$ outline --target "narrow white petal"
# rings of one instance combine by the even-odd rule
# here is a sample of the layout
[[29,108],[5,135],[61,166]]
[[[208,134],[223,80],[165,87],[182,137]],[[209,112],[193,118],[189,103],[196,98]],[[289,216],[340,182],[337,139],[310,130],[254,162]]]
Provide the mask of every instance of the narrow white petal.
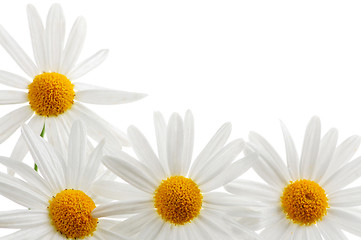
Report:
[[108,56],[109,50],[105,49],[99,51],[75,67],[68,75],[69,79],[75,79],[79,78],[95,68],[101,64],[106,58]]
[[41,19],[37,11],[33,5],[29,4],[27,7],[27,10],[29,26],[32,43],[33,51],[35,60],[37,64],[40,73],[41,72],[47,71],[47,58],[46,53],[45,34],[45,30]]
[[141,198],[124,201],[117,201],[104,204],[103,204],[99,206],[93,210],[92,215],[95,218],[106,217],[120,215],[134,214],[142,212],[146,210],[153,209],[154,205],[153,200],[151,196]]
[[20,125],[29,119],[33,114],[33,112],[29,106],[25,106],[15,110],[0,118],[0,143],[4,142],[11,135],[18,129]]
[[221,126],[221,127],[212,138],[205,147],[195,160],[190,170],[189,175],[192,176],[197,175],[200,170],[207,164],[209,159],[217,152],[223,147],[230,135],[232,127],[230,123],[226,123]]
[[89,182],[90,184],[92,181],[93,183],[96,178],[97,173],[99,172],[101,161],[101,159],[103,155],[103,149],[105,142],[103,139],[98,145],[91,153],[89,157],[87,162],[84,167],[84,172],[85,174],[83,176],[81,189],[87,190],[90,186]]
[[48,141],[52,146],[57,146],[54,150],[60,154],[64,157],[68,155],[68,143],[69,139],[70,129],[64,127],[63,121],[64,113],[63,115],[55,117],[47,117],[45,123],[45,131]]
[[43,225],[45,224],[42,224],[37,227],[35,227],[22,229],[13,233],[1,238],[3,240],[16,240],[23,239],[24,236],[26,236],[26,240],[29,240],[50,239],[45,237],[50,233],[54,233],[54,227],[53,227],[49,224]]
[[157,238],[158,233],[161,229],[163,225],[163,223],[159,217],[158,218],[155,214],[151,217],[153,218],[145,224],[140,231],[139,236],[138,234],[137,239],[143,239],[152,240],[156,240]]
[[49,67],[50,72],[59,72],[60,68],[60,63],[63,49],[65,33],[65,21],[62,8],[59,4],[53,4],[50,9],[48,14],[45,33],[46,33],[46,38],[47,52]]
[[315,162],[316,164],[319,149],[320,141],[320,136],[321,126],[320,121],[318,117],[313,117],[310,121],[307,127],[304,139],[303,147],[301,156],[300,165],[300,177],[309,179],[312,175],[312,174],[314,167]]
[[347,238],[340,228],[332,222],[328,220],[325,217],[325,219],[317,223],[318,228],[324,239],[331,240],[347,240]]
[[118,200],[135,199],[140,197],[143,198],[149,195],[145,193],[130,185],[130,184],[112,181],[100,181],[95,183],[94,183],[92,187],[92,192],[93,192],[97,195],[110,199]]
[[81,180],[82,180],[84,173],[85,175],[84,169],[86,164],[86,141],[87,143],[86,135],[86,131],[84,125],[79,121],[75,121],[72,127],[69,138],[68,157],[68,168],[66,181],[68,186],[72,188],[79,189]]
[[[25,157],[28,152],[29,151],[27,146],[22,135],[21,134],[11,154],[10,158],[17,161],[22,161]],[[34,115],[29,122],[28,125],[35,133],[41,133],[44,123],[44,118],[41,117],[37,115]]]
[[281,122],[281,126],[283,133],[285,144],[287,159],[287,165],[290,175],[292,179],[298,179],[299,177],[299,159],[297,151],[293,140],[288,130],[285,125]]
[[107,89],[107,88],[91,84],[80,82],[73,82],[74,86],[74,89],[77,91],[92,90]]
[[270,170],[275,172],[275,174],[277,174],[279,179],[284,183],[288,183],[290,179],[289,173],[287,168],[285,164],[279,155],[275,150],[263,137],[258,134],[254,132],[250,132],[249,135],[249,140],[252,147],[255,147],[255,149],[260,155],[263,161],[269,166]]
[[255,200],[264,201],[279,201],[280,197],[280,193],[275,189],[272,186],[261,183],[256,182],[247,180],[237,180],[233,182],[230,182],[232,183],[226,185],[225,188],[228,192],[241,196],[245,196]]
[[193,149],[194,141],[194,121],[192,113],[189,109],[185,114],[183,130],[184,128],[184,146],[182,156],[182,162],[181,160],[182,165],[181,174],[185,176],[186,176],[189,170],[192,158]]
[[142,133],[135,127],[131,125],[128,129],[128,136],[132,144],[134,151],[139,159],[150,168],[154,175],[158,177],[159,181],[163,179],[166,174],[163,168],[151,147],[149,143]]
[[[120,159],[110,156],[104,156],[103,161],[104,165],[108,167],[108,169],[115,173],[117,175],[124,180],[135,187],[146,192],[153,194],[153,193],[157,186],[155,182],[151,178],[144,170],[145,166],[143,168],[139,168],[140,165],[142,165],[139,161],[136,168],[135,161],[131,162]],[[122,157],[121,155],[117,157]]]
[[104,89],[87,89],[89,90],[85,90],[77,91],[76,94],[75,99],[81,102],[93,104],[105,105],[122,104],[131,102],[136,101],[145,97],[146,95],[147,94],[139,93],[127,92],[118,90]]
[[361,157],[358,158],[345,165],[332,175],[323,183],[321,183],[321,184],[326,191],[326,192],[331,193],[339,189],[341,189],[351,183],[357,179],[361,176]]
[[201,186],[202,191],[205,192],[211,191],[224,185],[232,181],[240,176],[248,170],[253,164],[257,159],[257,154],[252,154],[254,155],[249,155],[233,163],[227,167],[224,171],[220,171],[218,175],[211,179],[207,182],[202,185]]
[[36,209],[39,208],[43,208],[47,206],[47,200],[43,196],[38,193],[34,191],[30,185],[14,177],[10,176],[6,174],[0,173],[0,194],[16,203],[28,208],[32,208]]
[[167,133],[165,120],[160,112],[154,112],[154,122],[158,151],[158,155],[160,162],[165,170],[168,174],[166,175],[170,175],[167,162],[167,158],[166,135]]
[[4,90],[0,90],[0,105],[11,104],[16,104],[28,102],[28,100],[27,93],[25,92],[20,91]]
[[333,208],[328,211],[329,219],[333,221],[336,224],[342,229],[346,231],[361,237],[361,231],[360,226],[361,218],[361,214],[357,213],[355,213],[351,210],[339,208]]
[[150,210],[147,210],[133,216],[132,216],[116,225],[111,228],[112,231],[123,234],[128,236],[132,236],[139,232],[142,229],[144,225],[153,220],[155,214],[156,215],[157,214],[154,209]]
[[[280,239],[281,240],[287,240],[291,239],[295,236],[296,228],[297,228],[295,224],[289,224],[287,229],[285,231]],[[309,239],[312,240],[314,239]],[[322,240],[322,238],[320,239]]]
[[314,181],[319,182],[329,166],[330,163],[335,151],[337,143],[338,135],[338,133],[336,129],[331,129],[326,134],[321,140],[319,152],[316,163],[314,164],[314,168],[313,175],[311,176]]
[[39,167],[39,170],[44,178],[48,183],[51,187],[54,192],[60,192],[65,185],[65,181],[64,170],[61,162],[63,161],[54,151],[52,147],[42,138],[38,135],[35,135],[29,127],[23,124],[22,132],[25,141],[34,160]]
[[182,161],[183,143],[184,139],[183,126],[183,122],[180,116],[176,113],[174,113],[171,117],[168,124],[167,131],[167,156],[168,164],[171,175],[181,175]]
[[217,176],[219,173],[227,168],[241,152],[244,148],[245,145],[243,140],[238,139],[233,141],[228,144],[209,159],[207,165],[205,165],[197,175],[190,175],[190,177],[196,180],[199,185],[205,184],[206,183]]
[[322,237],[318,229],[315,225],[311,225],[313,226],[308,226],[306,229],[306,231],[307,239],[314,240],[322,240]]
[[95,113],[91,111],[87,108],[81,104],[78,103],[73,105],[70,113],[73,120],[81,119],[83,121],[87,128],[88,135],[94,139],[99,142],[105,138],[107,140],[106,144],[114,148],[118,148],[122,146],[128,146],[129,144],[128,140],[126,135],[116,128],[103,119]]
[[204,212],[204,213],[199,215],[197,219],[200,221],[200,222],[205,228],[211,234],[214,239],[230,239],[232,238],[226,227],[222,224],[220,223],[223,223],[217,220],[221,217],[219,215],[216,217],[213,216]]
[[96,229],[98,230],[94,233],[94,237],[96,238],[99,237],[99,239],[106,240],[132,240],[132,239],[115,233],[108,230],[103,229],[99,228],[101,229]]
[[322,181],[327,179],[330,175],[334,174],[340,167],[349,162],[358,149],[361,143],[361,137],[357,136],[351,136],[344,141],[337,147],[335,152],[330,162],[329,166],[327,170],[324,174],[322,180]]
[[345,189],[332,193],[328,196],[329,202],[330,205],[336,207],[349,207],[360,206],[361,204],[361,187],[352,187],[354,188]]
[[16,210],[14,211],[0,212],[0,224],[1,228],[32,228],[36,227],[40,225],[47,224],[49,223],[49,219],[48,212],[44,210],[45,211],[34,210],[28,211],[30,210]]
[[25,78],[9,72],[3,71],[0,70],[0,83],[8,86],[17,88],[22,89],[27,89],[29,84],[31,83],[30,81]]
[[9,54],[15,61],[19,66],[28,76],[32,78],[37,75],[39,71],[33,62],[29,57],[13,38],[9,35],[7,31],[0,25],[0,43]]
[[64,50],[62,58],[61,66],[60,68],[62,73],[66,75],[73,69],[76,63],[83,48],[84,43],[86,34],[86,22],[84,18],[82,17],[78,17],[75,22],[72,28],[70,33],[65,47]]
[[276,223],[272,226],[264,229],[259,235],[265,239],[274,240],[280,240],[285,231],[286,232],[289,226],[288,220],[284,218],[283,218],[278,222]]
[[37,187],[44,196],[51,196],[52,193],[48,185],[40,175],[34,171],[34,169],[23,163],[15,161],[11,159],[4,157],[0,157],[0,163],[11,169],[15,172],[26,181],[30,184]]

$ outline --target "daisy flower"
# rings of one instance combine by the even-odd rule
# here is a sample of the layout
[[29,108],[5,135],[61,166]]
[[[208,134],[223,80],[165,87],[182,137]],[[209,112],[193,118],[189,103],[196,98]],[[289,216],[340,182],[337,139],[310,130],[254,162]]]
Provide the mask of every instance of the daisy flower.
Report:
[[[13,38],[6,31],[0,24],[0,43],[28,77],[27,78],[4,71],[0,71],[0,83],[19,89],[24,91],[4,90],[0,91],[0,104],[14,104],[27,103],[15,110],[0,118],[0,144],[16,131],[22,123],[29,121],[30,128],[40,134],[45,127],[48,140],[55,146],[67,146],[61,142],[66,142],[72,122],[77,119],[81,119],[85,124],[91,137],[98,141],[105,137],[110,141],[117,142],[121,145],[128,145],[126,137],[118,130],[84,106],[81,102],[95,104],[115,104],[131,102],[143,98],[143,94],[111,90],[77,82],[76,80],[95,68],[103,62],[108,54],[108,50],[101,50],[77,65],[78,58],[82,49],[86,33],[86,23],[83,17],[77,18],[69,34],[68,39],[64,47],[65,29],[65,21],[62,8],[56,3],[50,8],[47,18],[45,28],[36,10],[32,5],[28,5],[27,12],[35,62],[35,64]],[[11,157],[19,160],[23,159],[27,152],[24,141],[21,137],[15,147]]]
[[[137,160],[121,150],[116,156],[105,156],[102,161],[110,170],[129,184],[109,181],[100,182],[94,186],[94,192],[117,201],[100,206],[93,211],[93,217],[102,217],[108,215],[135,214],[112,229],[134,236],[138,239],[156,240],[175,239],[183,240],[192,239],[234,239],[231,233],[231,228],[236,225],[224,214],[232,203],[232,197],[225,192],[211,192],[239,176],[250,168],[256,156],[249,156],[236,161],[236,157],[241,153],[245,145],[243,141],[238,139],[226,144],[228,138],[231,132],[231,123],[226,123],[221,127],[192,164],[192,159],[194,131],[193,116],[189,110],[185,115],[184,122],[178,114],[173,114],[167,125],[160,113],[155,113],[154,117],[158,150],[158,156],[154,153],[149,143],[139,130],[133,126],[128,128],[128,137],[137,156]],[[245,227],[238,230],[249,237],[258,238],[256,234]],[[127,200],[123,198],[126,191]]]
[[351,159],[360,145],[361,139],[357,136],[352,136],[337,146],[338,133],[336,129],[331,129],[320,139],[321,127],[319,118],[313,117],[306,130],[301,157],[299,158],[293,141],[286,127],[282,124],[283,134],[285,141],[287,165],[267,141],[256,133],[250,133],[249,138],[251,148],[260,154],[259,160],[252,166],[257,173],[267,184],[241,180],[230,183],[225,187],[231,194],[251,196],[265,204],[262,220],[255,227],[264,228],[260,236],[273,240],[304,239],[314,240],[329,239],[347,239],[342,230],[361,236],[360,226],[361,220],[361,211],[354,208],[361,205],[360,187],[344,188],[361,176],[361,158]]
[[0,173],[0,194],[16,203],[25,207],[27,209],[0,212],[0,228],[20,229],[16,232],[1,238],[6,239],[36,240],[41,239],[110,239],[119,240],[128,239],[107,229],[117,222],[92,216],[92,212],[98,207],[98,198],[91,190],[92,186],[97,182],[101,173],[100,167],[104,140],[94,149],[86,160],[86,133],[85,128],[79,121],[75,121],[70,133],[68,153],[68,158],[64,158],[53,149],[51,145],[35,133],[27,126],[23,126],[23,136],[34,160],[39,167],[40,174],[36,172],[30,167],[22,163],[0,156],[0,163],[16,172],[21,178],[2,173]]

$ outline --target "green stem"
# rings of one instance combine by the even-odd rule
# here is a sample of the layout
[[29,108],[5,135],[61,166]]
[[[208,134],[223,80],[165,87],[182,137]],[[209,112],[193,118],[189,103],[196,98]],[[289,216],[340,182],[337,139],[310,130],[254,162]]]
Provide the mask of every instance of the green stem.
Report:
[[[45,130],[45,123],[44,125],[40,135],[43,139],[44,138]],[[34,163],[34,170],[37,171],[38,171],[38,167],[36,163]]]

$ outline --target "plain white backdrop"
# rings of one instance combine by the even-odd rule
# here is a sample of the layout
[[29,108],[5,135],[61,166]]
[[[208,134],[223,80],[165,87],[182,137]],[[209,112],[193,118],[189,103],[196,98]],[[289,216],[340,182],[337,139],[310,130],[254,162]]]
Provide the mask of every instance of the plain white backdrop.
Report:
[[[314,115],[320,116],[324,134],[331,126],[339,129],[340,141],[353,134],[361,135],[361,94],[360,90],[361,70],[361,1],[322,1],[318,0],[292,1],[214,1],[210,0],[158,1],[129,1],[121,0],[83,1],[58,0],[64,9],[68,32],[77,16],[84,15],[88,24],[87,37],[80,61],[103,48],[110,48],[110,56],[101,66],[79,80],[83,82],[121,90],[147,93],[149,97],[134,103],[110,106],[88,106],[124,132],[129,125],[136,125],[154,144],[153,113],[156,109],[168,116],[173,112],[183,113],[190,108],[195,116],[195,153],[196,155],[222,123],[229,121],[233,124],[232,138],[247,138],[248,132],[252,130],[264,135],[284,157],[284,149],[279,120],[283,121],[292,133],[299,150],[302,144],[304,131],[309,119]],[[44,20],[52,1],[44,0],[0,1],[0,24],[12,35],[32,58],[32,52],[26,13],[26,5],[31,2],[38,10]],[[7,53],[0,47],[0,69],[24,75]],[[0,155],[9,156],[19,132],[0,146]],[[18,207],[5,199],[0,197],[0,210],[9,210]],[[10,111],[15,106],[0,106],[0,117]],[[250,171],[246,176],[250,178],[259,179]],[[354,236],[348,234],[349,239],[361,239]],[[1,229],[0,237],[8,231]],[[356,184],[361,185],[361,178]]]

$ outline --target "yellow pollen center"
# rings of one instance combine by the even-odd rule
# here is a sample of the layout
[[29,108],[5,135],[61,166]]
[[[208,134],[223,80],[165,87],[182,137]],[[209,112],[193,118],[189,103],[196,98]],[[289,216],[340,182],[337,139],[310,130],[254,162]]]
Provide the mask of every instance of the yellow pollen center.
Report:
[[172,176],[163,181],[155,191],[154,196],[154,205],[158,213],[162,218],[164,220],[175,225],[183,225],[189,222],[198,216],[202,207],[202,203],[203,197],[201,192],[197,184],[192,180],[188,178],[181,176]]
[[281,202],[283,210],[287,218],[291,220],[295,223],[301,225],[311,225],[322,219],[327,213],[327,208],[329,208],[328,201],[326,194],[324,189],[315,182],[310,180],[301,179],[293,182],[291,181],[289,185],[284,188],[283,194],[281,197]]
[[54,72],[50,73],[43,73],[35,77],[32,83],[28,85],[28,98],[30,106],[35,113],[42,116],[56,116],[61,114],[70,109],[74,101],[75,94],[74,90],[74,86],[68,78],[64,75]]
[[48,206],[49,213],[52,223],[58,232],[63,235],[67,238],[72,239],[82,239],[88,236],[92,236],[94,231],[96,230],[97,224],[98,219],[92,217],[91,213],[96,207],[92,199],[83,192],[79,190],[66,189],[59,193],[49,201],[49,208]]

